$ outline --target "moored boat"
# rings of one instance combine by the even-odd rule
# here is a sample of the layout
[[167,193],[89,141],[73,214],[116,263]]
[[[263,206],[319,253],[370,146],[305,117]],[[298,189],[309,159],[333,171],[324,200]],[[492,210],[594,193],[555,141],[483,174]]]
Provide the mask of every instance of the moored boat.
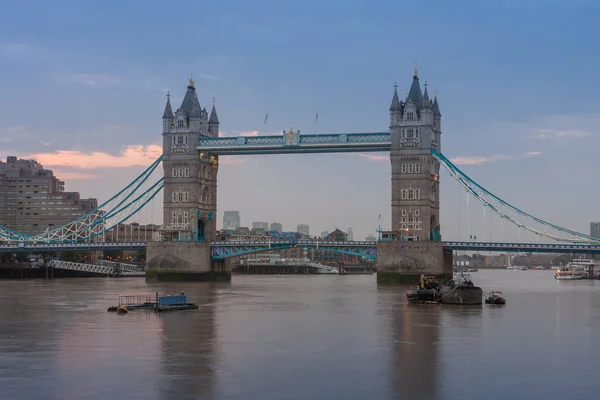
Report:
[[506,300],[503,296],[501,291],[491,291],[485,301],[485,303],[488,304],[504,305],[506,304]]

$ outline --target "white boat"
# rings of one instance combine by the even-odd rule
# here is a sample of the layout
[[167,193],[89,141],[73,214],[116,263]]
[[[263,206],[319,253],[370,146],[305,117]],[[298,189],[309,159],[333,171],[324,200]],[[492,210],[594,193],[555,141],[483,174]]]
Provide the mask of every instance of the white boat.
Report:
[[568,265],[557,270],[555,274],[555,279],[560,280],[578,280],[585,279],[584,271],[584,267],[576,264],[569,263]]
[[583,268],[584,273],[584,277],[588,279],[600,279],[600,263],[592,259],[581,258],[579,259],[574,259],[569,265]]

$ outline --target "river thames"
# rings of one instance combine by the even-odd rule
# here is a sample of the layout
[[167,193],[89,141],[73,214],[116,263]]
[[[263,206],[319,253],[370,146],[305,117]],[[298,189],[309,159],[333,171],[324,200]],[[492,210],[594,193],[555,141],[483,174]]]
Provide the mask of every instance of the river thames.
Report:
[[[54,280],[0,281],[0,399],[176,399],[571,399],[597,399],[600,387],[600,281],[555,282],[552,271],[481,271],[471,274],[476,285],[486,290],[503,290],[508,305],[472,307],[406,304],[406,287],[378,287],[374,276],[234,276],[230,284],[176,283],[145,283],[143,278],[114,279],[88,278]],[[132,312],[122,316],[106,312],[108,306],[116,303],[118,294],[157,292],[170,293],[183,291],[200,306],[198,310],[167,313]]]

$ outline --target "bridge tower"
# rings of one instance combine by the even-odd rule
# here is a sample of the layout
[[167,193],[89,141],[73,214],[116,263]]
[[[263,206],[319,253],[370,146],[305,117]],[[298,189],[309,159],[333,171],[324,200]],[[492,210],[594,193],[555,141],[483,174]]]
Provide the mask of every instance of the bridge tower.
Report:
[[431,154],[431,148],[441,152],[441,115],[436,95],[432,101],[428,94],[427,82],[423,93],[419,80],[417,67],[415,68],[411,86],[403,101],[399,99],[396,84],[390,108],[391,165],[392,201],[392,220],[391,231],[383,233],[377,247],[378,283],[416,282],[422,274],[444,276],[451,274],[451,261],[448,269],[448,254],[444,255],[440,232],[439,163]]
[[147,253],[147,280],[230,280],[230,275],[219,270],[222,266],[212,264],[210,258],[210,242],[216,239],[217,183],[218,157],[200,153],[195,149],[200,137],[219,137],[219,122],[214,99],[210,116],[205,108],[201,108],[193,79],[190,77],[185,95],[179,109],[173,114],[169,93],[163,115],[163,163],[164,177],[163,224],[160,230],[162,239],[157,242],[149,242]]

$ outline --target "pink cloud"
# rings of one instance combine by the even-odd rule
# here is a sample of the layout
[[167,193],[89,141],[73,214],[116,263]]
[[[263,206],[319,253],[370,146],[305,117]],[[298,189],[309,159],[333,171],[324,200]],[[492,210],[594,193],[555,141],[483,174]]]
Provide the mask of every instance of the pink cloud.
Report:
[[455,157],[451,159],[451,162],[457,165],[478,165],[492,161],[491,160],[491,159],[487,157],[481,156],[473,156],[471,157]]
[[25,158],[31,158],[36,160],[43,165],[47,167],[61,167],[61,166],[85,169],[106,168],[122,168],[134,166],[148,166],[158,158],[162,153],[162,146],[154,144],[152,145],[131,145],[127,147],[117,156],[102,152],[91,152],[87,153],[82,151],[62,150],[52,153],[40,153],[27,155]]
[[93,179],[98,178],[98,175],[85,173],[75,172],[68,172],[55,169],[53,172],[56,177],[61,180],[76,180]]
[[251,131],[246,131],[240,132],[239,136],[259,136],[259,131],[257,130],[253,130]]
[[245,159],[241,158],[238,156],[220,156],[219,159],[219,165],[228,165],[239,164],[245,162]]
[[538,156],[542,154],[542,152],[538,151],[534,151],[526,153],[527,158],[528,157],[531,157]]
[[359,156],[374,161],[389,161],[390,159],[389,155],[381,155],[362,153],[358,153]]

